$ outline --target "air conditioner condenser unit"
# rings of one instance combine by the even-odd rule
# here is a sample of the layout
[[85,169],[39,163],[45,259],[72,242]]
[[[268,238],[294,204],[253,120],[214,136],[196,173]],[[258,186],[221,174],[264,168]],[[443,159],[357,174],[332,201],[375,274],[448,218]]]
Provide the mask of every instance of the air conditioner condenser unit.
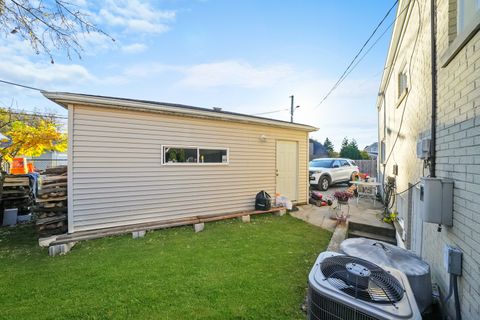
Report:
[[401,272],[393,268],[382,267],[362,259],[332,252],[323,252],[318,257],[309,275],[308,312],[308,319],[313,320],[322,319],[341,320],[368,320],[379,319],[383,320],[412,319],[422,319],[413,294],[406,276]]

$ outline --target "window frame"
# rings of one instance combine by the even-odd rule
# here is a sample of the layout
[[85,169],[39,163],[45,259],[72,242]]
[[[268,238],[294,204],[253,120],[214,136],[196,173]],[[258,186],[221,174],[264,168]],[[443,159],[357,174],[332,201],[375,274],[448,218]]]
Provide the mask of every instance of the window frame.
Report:
[[[160,149],[161,157],[161,165],[172,166],[207,166],[230,165],[230,152],[229,148],[223,147],[214,147],[196,146],[174,145],[161,145],[161,151]],[[197,153],[197,162],[171,162],[165,161],[165,148],[188,149],[196,149]],[[200,149],[211,150],[226,150],[227,162],[200,162]]]
[[[397,107],[398,107],[408,93],[409,89],[409,80],[407,72],[406,64],[404,63],[403,67],[399,70],[401,70],[397,75]],[[405,86],[402,91],[401,87],[403,76],[405,80]]]
[[346,160],[342,159],[343,160],[339,160],[341,164],[341,167],[348,167],[352,165]]
[[[458,10],[459,0],[456,0],[455,3],[456,6],[454,10],[449,11],[454,12],[455,16],[455,24],[456,34],[454,39],[450,41],[449,46],[441,57],[440,60],[440,64],[444,69],[467,44],[475,35],[480,29],[480,7],[477,11],[470,22],[470,23],[463,25],[463,29],[459,32],[458,22],[459,18],[459,14]],[[476,1],[480,3],[480,1],[476,0]],[[449,20],[451,19],[449,16]]]

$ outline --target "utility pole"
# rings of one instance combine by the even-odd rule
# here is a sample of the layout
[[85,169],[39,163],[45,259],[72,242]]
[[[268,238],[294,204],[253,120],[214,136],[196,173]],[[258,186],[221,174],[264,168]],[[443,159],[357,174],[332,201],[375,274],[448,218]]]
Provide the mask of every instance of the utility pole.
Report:
[[290,96],[291,102],[291,108],[290,112],[291,116],[291,121],[289,122],[293,123],[293,117],[295,109],[301,107],[299,106],[294,107],[294,96],[292,95]]
[[291,100],[291,108],[290,112],[291,116],[291,122],[293,123],[294,106],[294,95],[292,95],[290,96]]

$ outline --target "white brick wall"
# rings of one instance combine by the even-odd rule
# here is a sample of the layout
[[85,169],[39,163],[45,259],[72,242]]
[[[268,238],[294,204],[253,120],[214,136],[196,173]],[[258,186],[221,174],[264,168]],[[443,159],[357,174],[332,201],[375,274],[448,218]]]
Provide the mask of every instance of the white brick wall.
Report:
[[[441,233],[437,232],[437,225],[423,223],[422,256],[431,266],[433,281],[438,283],[444,293],[448,291],[449,278],[443,267],[443,248],[445,244],[457,245],[463,252],[463,274],[459,281],[461,311],[464,319],[478,319],[480,312],[480,33],[477,33],[446,67],[438,66],[438,96],[436,166],[437,176],[454,179],[454,225],[450,228],[444,227]],[[386,86],[385,104],[388,122],[386,131],[391,133],[384,136],[383,108],[379,110],[380,139],[385,139],[387,156],[390,151],[398,131],[402,111],[405,106],[404,122],[400,130],[400,136],[386,168],[386,175],[391,175],[393,163],[398,165],[397,189],[401,191],[407,188],[409,183],[416,183],[423,174],[428,175],[428,170],[423,171],[422,162],[415,158],[415,146],[417,139],[430,134],[431,92],[430,41],[430,1],[416,1],[406,27],[403,31],[404,35],[393,70],[393,74]],[[437,47],[439,60],[451,45],[456,1],[437,0]],[[420,34],[411,62],[411,90],[407,99],[397,107],[396,94],[396,75],[402,63],[410,61],[413,42],[420,23]],[[452,301],[449,305],[449,313],[454,314]],[[398,212],[404,217],[408,216],[407,212]],[[403,205],[403,211],[408,210],[408,206]],[[418,8],[422,17],[418,19]]]

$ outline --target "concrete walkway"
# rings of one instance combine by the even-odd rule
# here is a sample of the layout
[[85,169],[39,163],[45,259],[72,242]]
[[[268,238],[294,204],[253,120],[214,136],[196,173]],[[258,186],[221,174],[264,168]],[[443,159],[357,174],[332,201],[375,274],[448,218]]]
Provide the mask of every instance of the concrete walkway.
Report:
[[[337,251],[339,244],[346,238],[348,229],[348,223],[337,224],[337,220],[333,219],[336,215],[334,209],[336,202],[332,206],[318,207],[314,205],[309,205],[299,206],[297,211],[290,212],[290,215],[314,225],[330,231],[334,233],[331,242],[329,246],[329,250]],[[372,200],[366,199],[360,199],[359,202],[355,198],[349,200],[349,211],[347,206],[342,206],[342,210],[345,214],[349,213],[348,221],[389,229],[393,229],[393,226],[382,221],[383,215],[383,205],[377,201],[374,205]],[[342,191],[346,189],[346,185],[334,186],[323,192],[324,197],[331,197],[333,200],[333,193],[336,191]]]
[[[342,210],[345,214],[349,211],[349,220],[361,223],[365,223],[380,226],[387,225],[382,221],[383,205],[377,201],[374,206],[373,201],[368,199],[360,199],[357,206],[357,200],[354,198],[349,200],[349,210],[347,206],[342,206]],[[331,219],[331,217],[335,217],[335,201],[333,206],[318,207],[314,205],[310,205],[298,206],[299,210],[295,212],[289,212],[292,216],[303,220],[314,225],[321,227],[327,230],[333,231],[337,225],[336,220]],[[341,185],[339,186],[334,186],[321,193],[326,197],[331,197],[333,200],[333,193],[337,191],[342,191],[346,189],[346,186]]]

